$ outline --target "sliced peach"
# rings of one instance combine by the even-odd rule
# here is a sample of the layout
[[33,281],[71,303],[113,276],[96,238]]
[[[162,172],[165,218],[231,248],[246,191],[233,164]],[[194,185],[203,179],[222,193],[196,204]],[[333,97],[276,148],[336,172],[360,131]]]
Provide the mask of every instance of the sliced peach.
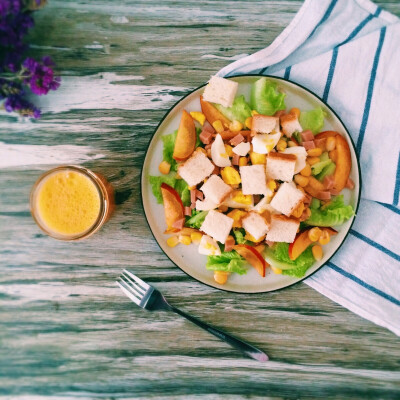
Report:
[[[313,243],[309,237],[309,230],[313,228],[310,228],[298,234],[293,242],[289,246],[289,257],[291,260],[295,260]],[[332,236],[337,234],[338,232],[332,228],[329,227],[325,228],[321,228],[322,231],[326,231]]]
[[262,256],[255,248],[244,244],[240,244],[233,247],[234,250],[240,255],[250,264],[255,268],[262,277],[265,277],[265,271],[267,266],[269,265]]
[[215,121],[219,120],[224,125],[222,126],[228,127],[231,122],[231,121],[227,118],[214,106],[210,103],[204,100],[202,96],[200,96],[200,100],[201,108],[203,113],[206,117],[207,120],[212,126]]
[[349,177],[352,165],[350,149],[346,139],[339,135],[336,138],[336,150],[337,154],[336,159],[336,167],[334,175],[335,183],[334,189],[339,192],[345,187]]
[[184,218],[184,207],[181,199],[177,191],[170,186],[162,182],[161,187],[161,192],[163,200],[164,210],[167,227],[167,232],[175,232],[179,230],[172,227],[173,223],[183,218]]
[[196,143],[196,131],[194,121],[190,115],[185,109],[183,111],[175,143],[173,154],[173,158],[178,161],[183,161],[190,157],[195,149]]

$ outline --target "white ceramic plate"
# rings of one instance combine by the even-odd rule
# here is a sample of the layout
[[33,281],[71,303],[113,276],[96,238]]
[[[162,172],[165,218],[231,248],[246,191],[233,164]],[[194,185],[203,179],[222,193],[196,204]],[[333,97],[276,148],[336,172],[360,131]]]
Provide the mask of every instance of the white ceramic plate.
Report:
[[[205,84],[190,93],[173,106],[160,123],[151,140],[145,158],[141,178],[142,200],[146,217],[151,230],[155,238],[162,249],[171,260],[186,273],[201,282],[223,290],[245,293],[269,292],[287,287],[304,279],[312,274],[331,258],[344,241],[353,222],[354,217],[338,228],[339,234],[332,238],[329,244],[324,246],[324,256],[322,260],[314,264],[303,278],[295,278],[283,275],[276,275],[267,267],[266,277],[262,278],[253,267],[249,267],[246,275],[232,274],[225,285],[218,285],[213,278],[213,272],[205,268],[207,257],[198,253],[196,245],[179,245],[173,248],[168,247],[166,243],[168,236],[163,233],[166,228],[164,217],[163,206],[157,203],[152,193],[148,177],[152,175],[159,175],[158,166],[162,159],[162,151],[163,147],[161,135],[170,134],[178,128],[183,108],[189,111],[201,111],[199,97],[203,93]],[[351,204],[357,211],[360,196],[361,184],[358,162],[352,141],[346,128],[332,109],[313,93],[295,83],[280,78],[268,77],[278,83],[278,88],[287,94],[285,101],[287,109],[297,107],[301,110],[310,110],[318,106],[323,107],[327,114],[324,129],[337,131],[346,137],[350,146],[352,161],[351,177],[355,184],[355,189],[351,191],[347,189],[343,190],[346,203]],[[261,76],[256,75],[247,75],[229,78],[239,83],[238,95],[243,94],[249,100],[251,84]],[[266,258],[269,263],[274,264],[273,260]]]

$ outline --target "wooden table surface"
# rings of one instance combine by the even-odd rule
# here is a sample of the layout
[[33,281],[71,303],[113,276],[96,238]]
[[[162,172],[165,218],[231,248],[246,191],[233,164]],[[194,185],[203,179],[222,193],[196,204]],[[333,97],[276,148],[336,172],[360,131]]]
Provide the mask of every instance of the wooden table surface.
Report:
[[[40,101],[45,113],[39,122],[23,121],[2,112],[0,121],[0,397],[14,399],[73,399],[168,398],[194,399],[201,395],[208,399],[269,398],[347,398],[400,399],[400,344],[396,335],[355,315],[301,283],[283,291],[269,294],[243,295],[219,291],[194,281],[169,261],[155,242],[146,223],[140,201],[139,176],[146,146],[157,124],[169,107],[190,89],[203,83],[212,74],[244,53],[252,53],[269,44],[290,21],[301,5],[302,1],[133,0],[53,1],[36,15],[36,26],[30,38],[33,56],[52,55],[63,77],[61,89]],[[118,206],[111,221],[91,239],[75,243],[59,242],[42,234],[30,216],[28,202],[30,188],[40,174],[51,167],[68,163],[82,164],[106,175],[116,188]],[[128,267],[163,291],[173,304],[262,348],[270,355],[272,361],[262,364],[245,358],[227,345],[178,316],[163,312],[148,313],[136,308],[113,283],[123,267]],[[384,8],[400,16],[400,3],[394,0],[377,2]]]

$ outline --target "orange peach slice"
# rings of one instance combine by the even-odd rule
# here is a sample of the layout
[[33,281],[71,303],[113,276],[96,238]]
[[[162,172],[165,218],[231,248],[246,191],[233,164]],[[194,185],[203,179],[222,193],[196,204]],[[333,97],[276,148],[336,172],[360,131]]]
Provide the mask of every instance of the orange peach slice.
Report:
[[201,108],[203,113],[206,117],[207,121],[212,125],[217,120],[221,121],[222,125],[226,127],[228,127],[231,122],[231,121],[227,118],[215,107],[210,103],[204,100],[202,96],[200,96],[200,100]]
[[267,266],[269,265],[262,256],[255,248],[244,244],[240,244],[233,247],[234,250],[245,259],[248,263],[252,265],[262,277],[265,277],[265,271]]
[[[308,236],[309,231],[311,228],[308,229],[298,234],[295,239],[289,246],[289,257],[291,260],[295,260],[313,243],[309,238],[309,234]],[[339,232],[336,231],[332,228],[323,228],[320,230],[324,231],[324,230],[328,232],[331,236],[335,235]]]
[[162,182],[161,187],[161,192],[163,200],[164,210],[167,227],[167,232],[175,232],[179,230],[174,228],[171,226],[177,221],[184,218],[184,207],[181,199],[178,193],[170,186]]
[[183,111],[175,143],[173,154],[173,158],[178,161],[183,161],[190,157],[193,152],[194,152],[196,144],[196,133],[194,121],[190,115],[185,109]]
[[351,167],[352,166],[350,149],[346,139],[339,135],[336,138],[336,150],[337,154],[336,161],[336,167],[334,175],[335,184],[334,189],[339,192],[345,187],[350,175]]

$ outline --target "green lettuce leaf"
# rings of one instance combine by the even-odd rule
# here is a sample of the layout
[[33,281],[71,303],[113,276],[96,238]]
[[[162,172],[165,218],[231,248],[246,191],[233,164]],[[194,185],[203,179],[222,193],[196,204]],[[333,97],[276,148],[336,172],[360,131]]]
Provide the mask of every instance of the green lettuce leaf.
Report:
[[265,77],[259,79],[252,85],[250,102],[251,108],[255,110],[261,114],[268,115],[272,115],[279,110],[284,110],[286,107],[284,99],[285,98],[285,94],[278,91],[276,83],[270,80]]
[[197,229],[201,229],[200,228],[204,220],[208,213],[208,211],[200,211],[192,210],[192,216],[186,221],[185,226]]
[[157,203],[162,204],[163,202],[161,191],[161,183],[165,183],[174,188],[177,180],[176,179],[175,174],[169,173],[171,174],[159,176],[149,176],[149,181],[151,185],[152,189],[152,191],[157,200]]
[[320,161],[315,164],[314,163],[311,167],[312,171],[312,175],[316,176],[322,172],[324,168],[334,163],[329,159],[325,161]]
[[246,261],[235,251],[228,252],[224,252],[220,255],[212,256],[208,256],[206,266],[207,270],[221,271],[238,273],[238,274],[242,275],[247,273],[247,268],[245,267]]
[[214,104],[217,109],[227,118],[232,121],[236,120],[242,122],[240,123],[245,124],[246,118],[251,117],[251,109],[249,105],[246,101],[244,95],[242,95],[235,98],[232,106],[228,108],[223,106],[219,104]]
[[[288,253],[289,245],[288,243],[278,242],[273,247],[271,255],[274,259],[282,263],[286,264],[287,268],[283,269],[282,267],[282,274],[291,276],[299,278],[303,277],[308,269],[314,264],[315,260],[312,254],[312,250],[310,245],[296,260],[291,260]],[[280,268],[280,266],[277,267]]]
[[321,131],[324,125],[324,119],[326,114],[321,107],[318,107],[313,110],[305,112],[301,112],[300,117],[300,123],[304,131],[305,130],[311,130],[313,133],[315,135]]
[[176,181],[174,187],[180,196],[182,200],[182,202],[184,206],[188,206],[191,204],[190,191],[186,182],[182,179],[176,179]]
[[162,142],[163,140],[163,161],[164,161],[168,162],[171,166],[171,171],[177,171],[177,167],[178,167],[177,163],[173,158],[173,153],[177,134],[177,130],[172,133],[168,135],[165,135],[161,136]]
[[245,234],[245,230],[243,229],[233,229],[233,233],[235,238],[236,244],[246,244],[247,242],[248,241],[244,238]]
[[342,224],[354,215],[354,211],[352,205],[344,205],[343,195],[338,195],[334,199],[328,203],[320,207],[319,209],[311,208],[311,216],[305,221],[308,225],[326,227],[336,226]]

